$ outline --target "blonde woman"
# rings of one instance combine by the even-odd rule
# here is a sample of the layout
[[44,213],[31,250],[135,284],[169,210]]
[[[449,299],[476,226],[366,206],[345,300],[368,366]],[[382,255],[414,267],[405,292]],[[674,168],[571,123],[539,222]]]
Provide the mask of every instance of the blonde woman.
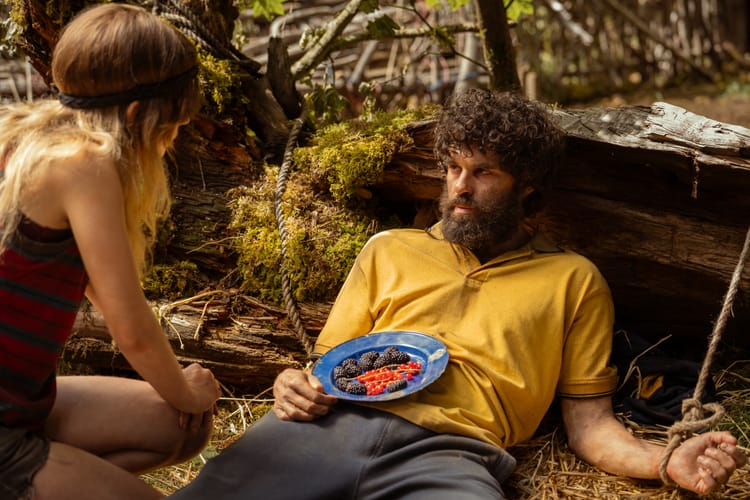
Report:
[[[143,293],[139,280],[158,221],[168,213],[170,197],[162,158],[183,126],[199,108],[196,50],[182,34],[143,8],[121,4],[105,4],[83,11],[64,29],[53,51],[52,76],[58,91],[57,99],[0,108],[0,498],[63,499],[157,499],[163,495],[140,480],[136,474],[188,459],[202,450],[210,434],[212,409],[220,393],[212,373],[196,364],[181,368]],[[102,314],[114,341],[143,380],[98,376],[56,376],[56,365],[84,294]]]

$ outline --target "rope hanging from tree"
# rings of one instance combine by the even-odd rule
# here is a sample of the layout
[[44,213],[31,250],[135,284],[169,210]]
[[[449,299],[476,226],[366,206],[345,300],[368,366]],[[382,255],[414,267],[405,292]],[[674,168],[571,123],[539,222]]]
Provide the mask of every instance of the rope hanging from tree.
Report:
[[274,203],[275,212],[281,243],[281,258],[280,273],[283,297],[288,316],[292,321],[298,336],[307,354],[309,360],[311,359],[314,345],[303,326],[297,305],[293,297],[291,286],[291,282],[286,269],[287,253],[287,234],[284,213],[283,215],[282,199],[292,161],[292,153],[304,122],[302,118],[295,119],[286,144],[283,161],[278,174]]
[[[702,404],[700,400],[704,391],[710,373],[710,367],[728,319],[731,313],[736,294],[746,261],[750,252],[750,227],[748,227],[743,248],[724,298],[722,308],[714,326],[710,340],[708,349],[703,362],[692,398],[685,399],[682,404],[683,420],[672,425],[668,431],[668,443],[660,461],[659,470],[662,481],[666,484],[675,485],[667,473],[667,465],[672,453],[682,442],[694,433],[710,427],[719,422],[724,415],[724,409],[719,403],[712,403]],[[709,416],[703,417],[707,411]]]

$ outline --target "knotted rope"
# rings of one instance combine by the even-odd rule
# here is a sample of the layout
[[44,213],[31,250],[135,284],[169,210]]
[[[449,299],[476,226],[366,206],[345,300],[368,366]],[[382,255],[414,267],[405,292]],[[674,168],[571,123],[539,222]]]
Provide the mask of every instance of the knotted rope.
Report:
[[287,233],[282,204],[282,198],[285,191],[287,178],[292,162],[292,154],[299,134],[304,123],[303,118],[296,118],[286,144],[283,161],[278,174],[274,203],[275,213],[281,244],[281,258],[280,273],[283,297],[288,316],[292,321],[299,339],[306,351],[309,360],[311,359],[314,346],[302,323],[297,305],[293,297],[291,286],[291,282],[286,269],[287,255]]
[[[727,321],[730,316],[741,276],[750,251],[750,227],[748,227],[744,245],[723,301],[722,308],[714,326],[707,352],[705,356],[692,398],[686,399],[682,402],[683,421],[674,423],[668,431],[668,443],[663,453],[659,466],[660,477],[665,484],[673,485],[675,484],[667,474],[667,465],[671,457],[672,452],[686,439],[694,433],[710,427],[719,422],[725,413],[724,409],[719,403],[712,403],[702,404],[700,400],[703,394],[708,380],[711,364]],[[708,412],[710,416],[703,416]]]

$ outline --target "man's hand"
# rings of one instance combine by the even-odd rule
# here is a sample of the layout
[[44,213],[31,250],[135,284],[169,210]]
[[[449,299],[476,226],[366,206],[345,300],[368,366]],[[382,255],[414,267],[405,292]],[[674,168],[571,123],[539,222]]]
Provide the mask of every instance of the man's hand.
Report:
[[727,482],[736,469],[743,466],[747,463],[747,458],[743,451],[737,447],[737,439],[727,432],[711,432],[695,436],[685,441],[673,451],[667,466],[667,474],[675,483],[684,488],[700,494],[708,494]]
[[[638,438],[630,433],[614,416],[610,398],[561,399],[561,408],[570,447],[581,458],[590,464],[610,473],[638,478],[655,479],[659,477],[659,467],[665,448]],[[668,476],[682,488],[701,494],[710,493],[726,483],[733,472],[748,461],[743,452],[737,447],[737,441],[729,432],[710,432],[690,438],[672,452],[667,468]]]
[[273,411],[280,420],[295,421],[311,421],[328,413],[331,407],[337,400],[334,396],[323,393],[323,387],[319,380],[312,375],[301,370],[293,369],[286,369],[279,374],[274,382],[273,393],[275,399]]

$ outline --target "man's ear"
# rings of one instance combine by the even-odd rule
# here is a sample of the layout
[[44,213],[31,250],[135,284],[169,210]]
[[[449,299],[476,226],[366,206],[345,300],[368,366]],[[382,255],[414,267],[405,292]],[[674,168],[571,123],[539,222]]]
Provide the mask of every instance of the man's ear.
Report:
[[534,192],[537,190],[533,187],[534,186],[528,185],[522,189],[521,194],[521,200],[525,199]]

